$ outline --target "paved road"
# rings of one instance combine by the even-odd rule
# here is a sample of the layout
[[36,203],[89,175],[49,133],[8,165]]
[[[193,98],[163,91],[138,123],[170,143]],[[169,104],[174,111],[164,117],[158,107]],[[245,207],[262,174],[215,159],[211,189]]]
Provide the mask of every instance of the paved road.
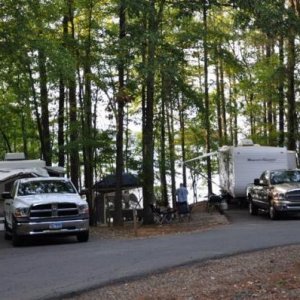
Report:
[[0,298],[12,300],[17,299],[49,299],[54,298],[58,299],[63,295],[81,290],[104,285],[112,281],[121,280],[125,278],[139,276],[174,266],[188,264],[198,261],[249,251],[281,245],[294,244],[300,243],[300,219],[291,219],[276,221],[271,221],[265,216],[249,217],[245,211],[233,210],[228,213],[232,223],[209,231],[144,239],[126,240],[95,240],[82,244],[75,242],[73,238],[36,243],[20,248],[13,248],[9,242],[3,240],[3,232],[0,233]]

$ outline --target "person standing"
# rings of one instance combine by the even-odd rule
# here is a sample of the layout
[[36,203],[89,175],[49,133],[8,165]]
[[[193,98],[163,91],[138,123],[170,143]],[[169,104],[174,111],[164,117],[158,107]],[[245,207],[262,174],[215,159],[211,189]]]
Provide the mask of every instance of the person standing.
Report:
[[181,183],[179,188],[176,190],[177,202],[177,208],[179,213],[182,214],[186,213],[189,211],[188,206],[188,191],[186,187],[185,187],[183,183]]
[[181,183],[179,188],[176,190],[177,200],[179,203],[183,203],[185,202],[187,203],[188,190],[186,188],[183,183]]

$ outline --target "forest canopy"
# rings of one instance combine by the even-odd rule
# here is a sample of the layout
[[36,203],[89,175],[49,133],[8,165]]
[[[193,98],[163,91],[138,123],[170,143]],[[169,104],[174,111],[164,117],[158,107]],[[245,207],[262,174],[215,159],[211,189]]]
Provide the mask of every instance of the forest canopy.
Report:
[[[285,146],[291,150],[299,151],[299,87],[299,70],[300,0],[115,0],[1,0],[0,12],[0,158],[8,152],[24,152],[27,158],[43,158],[49,166],[53,164],[64,167],[76,186],[91,190],[95,181],[108,174],[117,174],[117,190],[120,194],[122,173],[131,172],[141,175],[145,208],[157,197],[164,204],[174,204],[178,173],[185,185],[187,181],[187,171],[183,162],[200,154],[214,151],[223,145],[236,145],[245,137],[260,145]],[[211,177],[216,167],[208,156],[202,167],[207,174],[208,192],[211,192]],[[151,219],[150,211],[145,210],[146,221]],[[121,210],[120,201],[116,200],[116,210]]]

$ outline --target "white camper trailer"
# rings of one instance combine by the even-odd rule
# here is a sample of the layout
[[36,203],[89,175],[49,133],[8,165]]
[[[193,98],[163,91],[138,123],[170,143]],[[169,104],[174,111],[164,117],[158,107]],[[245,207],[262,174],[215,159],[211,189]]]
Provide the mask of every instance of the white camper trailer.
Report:
[[246,189],[248,185],[253,183],[254,178],[259,177],[262,172],[267,169],[292,169],[297,167],[296,156],[296,152],[287,150],[285,147],[275,147],[254,145],[254,144],[247,140],[247,143],[236,147],[232,146],[224,146],[219,149],[218,153],[220,185],[222,191],[234,198],[246,198]]
[[0,162],[0,201],[2,198],[1,194],[5,191],[9,191],[14,181],[19,178],[41,176],[45,177],[50,176],[63,176],[65,172],[64,168],[58,167],[47,166],[44,160],[37,159],[33,160],[29,160],[25,159],[24,153],[7,153],[4,160]]

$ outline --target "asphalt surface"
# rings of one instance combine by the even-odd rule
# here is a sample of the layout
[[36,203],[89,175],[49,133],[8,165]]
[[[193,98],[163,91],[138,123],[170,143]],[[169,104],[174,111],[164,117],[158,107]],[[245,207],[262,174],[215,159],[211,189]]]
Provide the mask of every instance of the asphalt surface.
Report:
[[140,239],[126,240],[91,240],[87,243],[77,243],[74,238],[34,241],[23,247],[13,248],[10,242],[3,240],[3,232],[0,232],[0,275],[1,279],[0,292],[0,299],[7,299],[11,300],[18,299],[59,299],[65,295],[102,286],[116,281],[143,276],[176,266],[191,264],[195,262],[282,245],[300,244],[300,218],[292,218],[276,221],[269,220],[266,215],[248,216],[247,212],[242,210],[231,210],[227,212],[232,224],[201,232]]

